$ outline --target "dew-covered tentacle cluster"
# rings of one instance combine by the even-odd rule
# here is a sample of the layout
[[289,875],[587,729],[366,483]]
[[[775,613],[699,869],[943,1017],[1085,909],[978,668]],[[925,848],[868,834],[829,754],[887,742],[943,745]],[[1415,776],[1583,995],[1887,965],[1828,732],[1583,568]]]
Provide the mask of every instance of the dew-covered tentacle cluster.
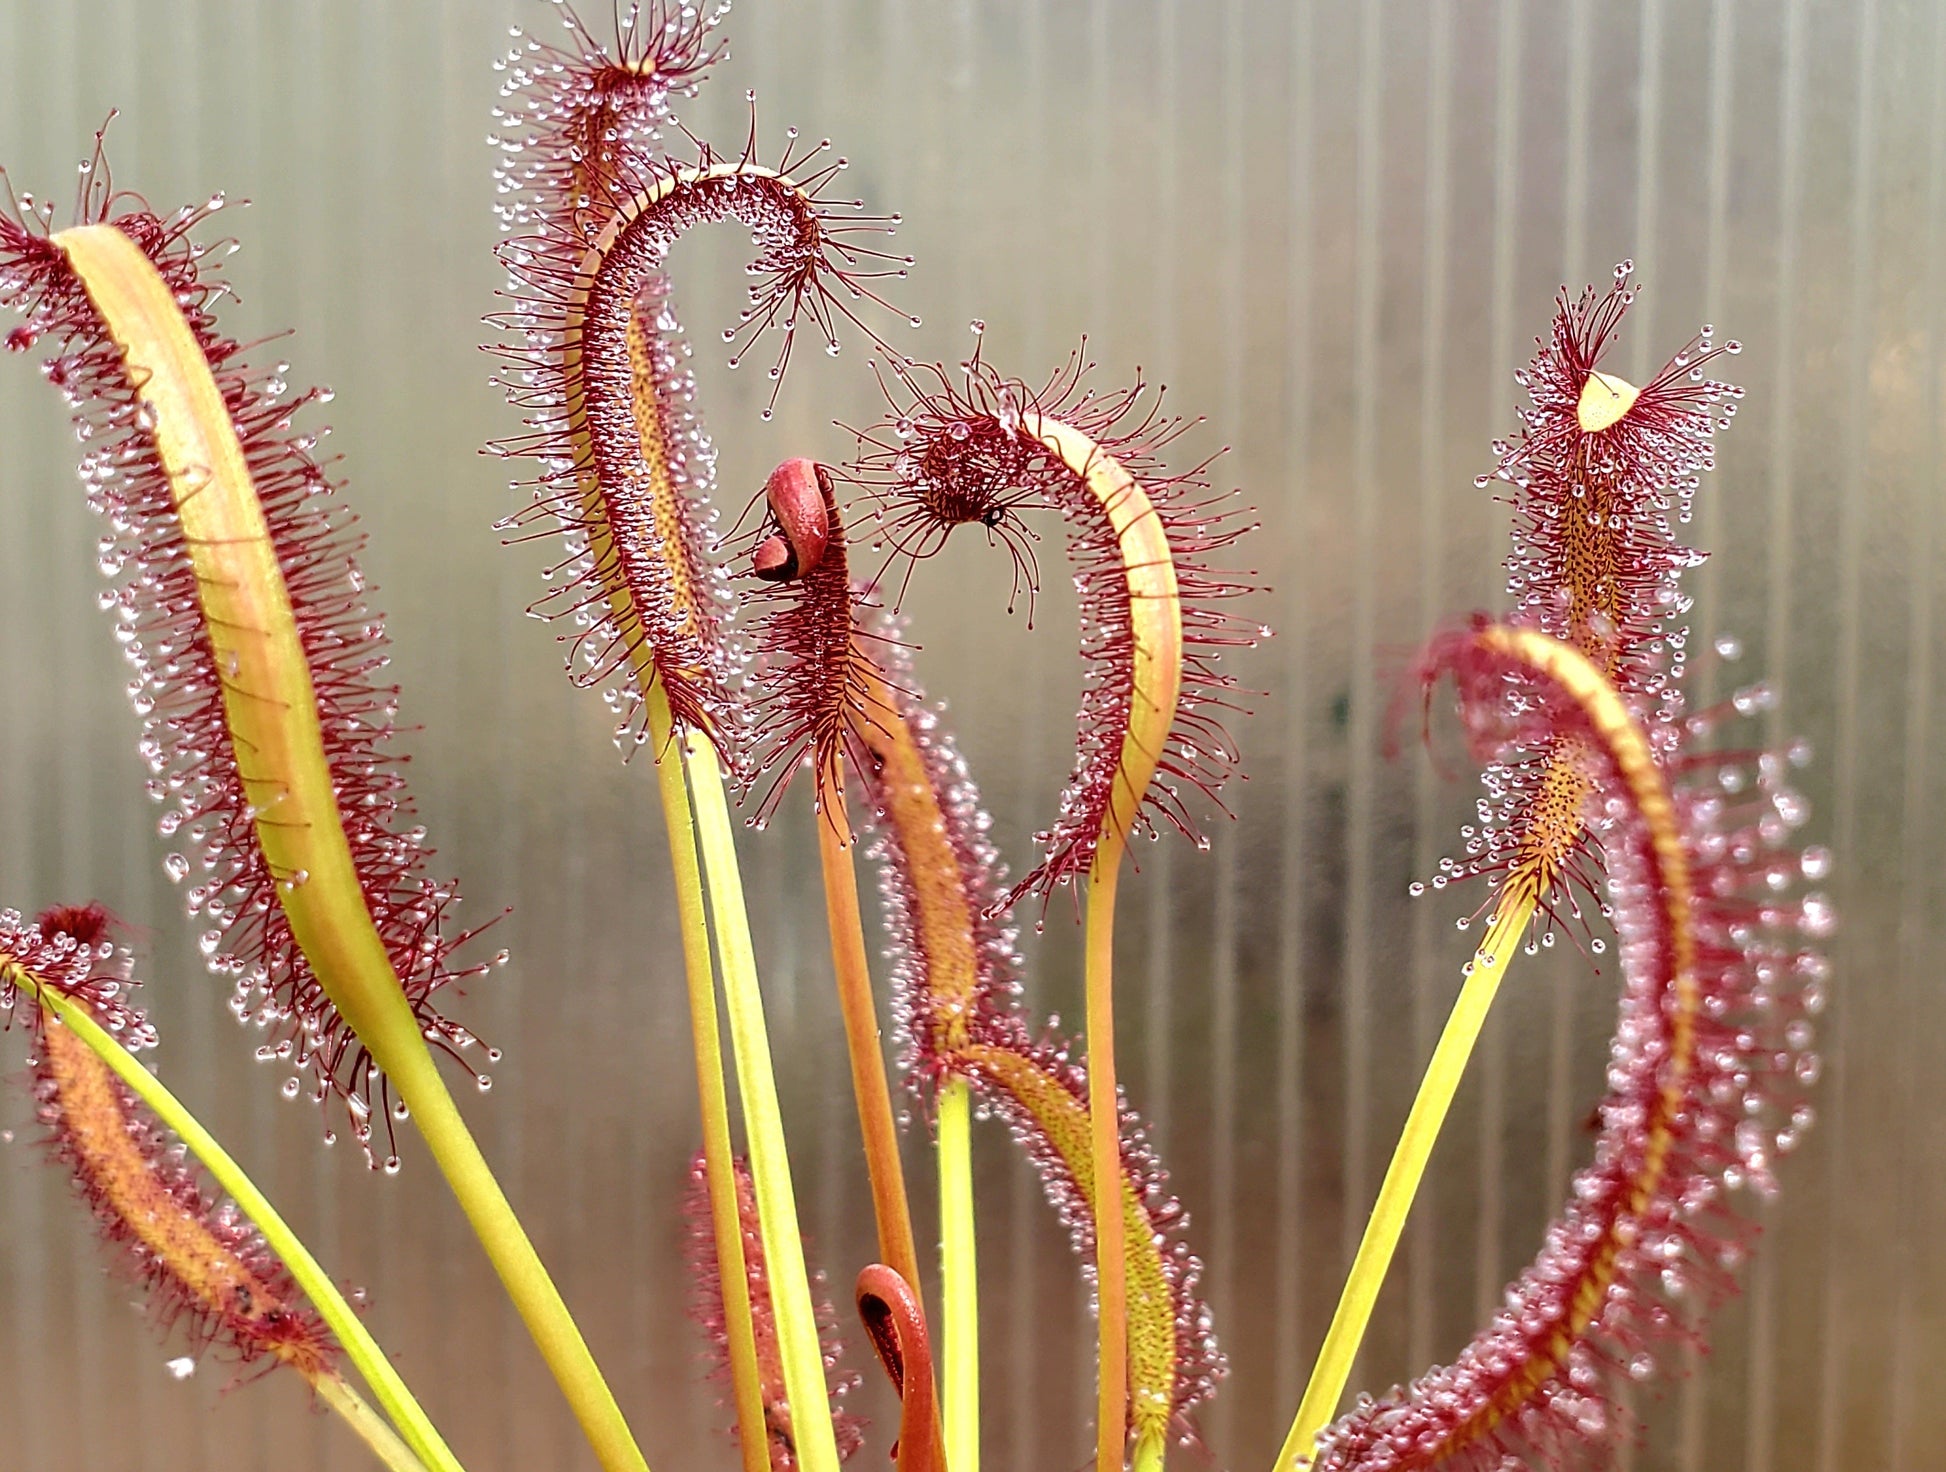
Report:
[[1038,836],[1043,860],[1006,898],[1042,894],[1087,872],[1106,829],[1123,839],[1150,828],[1154,813],[1195,837],[1184,788],[1216,796],[1237,760],[1221,718],[1237,696],[1236,682],[1218,667],[1224,650],[1251,645],[1264,632],[1226,611],[1226,602],[1251,590],[1247,578],[1213,568],[1209,561],[1249,529],[1233,499],[1208,494],[1207,462],[1179,474],[1163,472],[1157,454],[1189,426],[1163,414],[1147,383],[1104,393],[1087,386],[1088,365],[1079,351],[1038,390],[998,374],[977,351],[956,376],[939,367],[900,372],[886,418],[862,432],[854,474],[877,489],[882,534],[901,552],[917,559],[937,549],[956,525],[980,524],[1012,550],[1020,585],[1031,591],[1036,575],[1031,536],[1021,512],[1055,510],[1066,522],[1081,617],[1085,673],[1074,767],[1055,822]]
[[[91,1015],[132,1052],[154,1045],[155,1031],[130,995],[136,983],[130,979],[128,957],[108,940],[114,921],[104,906],[90,905],[52,907],[30,923],[18,910],[0,911],[0,1013],[10,1026],[22,997],[21,974],[87,1007]],[[38,1010],[29,1003],[27,1016],[37,1018]]]
[[1508,1287],[1496,1316],[1455,1362],[1359,1407],[1321,1436],[1314,1465],[1342,1472],[1441,1467],[1495,1469],[1524,1456],[1551,1467],[1599,1466],[1624,1428],[1618,1388],[1654,1377],[1665,1359],[1700,1334],[1705,1312],[1730,1291],[1753,1232],[1737,1197],[1775,1192],[1774,1158],[1794,1145],[1811,1118],[1801,1094],[1818,1072],[1809,1019],[1823,1004],[1827,965],[1814,943],[1831,928],[1829,903],[1794,886],[1829,866],[1821,851],[1790,848],[1805,805],[1787,784],[1791,755],[1707,759],[1689,750],[1708,722],[1659,740],[1594,660],[1538,631],[1482,622],[1437,641],[1423,672],[1455,676],[1462,719],[1487,756],[1570,736],[1595,758],[1587,769],[1592,796],[1583,814],[1601,848],[1624,985],[1593,1161],[1580,1172],[1534,1263]]
[[[1497,479],[1511,486],[1514,546],[1507,563],[1514,618],[1581,649],[1629,700],[1661,743],[1681,713],[1689,604],[1679,578],[1703,556],[1676,539],[1675,524],[1688,522],[1701,475],[1714,466],[1714,433],[1733,417],[1742,389],[1707,377],[1706,364],[1741,349],[1705,327],[1639,388],[1599,368],[1637,291],[1625,261],[1606,292],[1560,293],[1550,335],[1517,380],[1529,395],[1518,442],[1496,442],[1497,469],[1475,482],[1483,488]],[[1503,903],[1524,898],[1579,913],[1576,895],[1599,897],[1601,865],[1581,818],[1597,759],[1571,739],[1544,734],[1534,750],[1511,752],[1487,771],[1479,825],[1467,831],[1465,856],[1444,861],[1433,885],[1485,873],[1508,887]]]
[[1509,590],[1520,618],[1583,650],[1621,691],[1652,704],[1669,694],[1686,660],[1680,575],[1703,558],[1677,540],[1674,527],[1689,522],[1702,475],[1715,467],[1714,434],[1734,416],[1742,389],[1707,377],[1706,367],[1716,359],[1741,351],[1738,342],[1717,343],[1706,325],[1638,389],[1599,368],[1637,292],[1625,261],[1605,293],[1589,288],[1573,301],[1562,290],[1549,337],[1517,380],[1529,395],[1518,442],[1494,444],[1499,464],[1479,485],[1498,479],[1510,486],[1516,541],[1508,562]]
[[558,12],[565,44],[545,43],[517,25],[510,30],[518,45],[495,69],[512,74],[502,96],[517,99],[512,107],[493,109],[494,120],[509,131],[490,140],[515,158],[525,150],[525,129],[542,117],[550,118],[549,139],[522,170],[538,186],[541,171],[554,171],[544,187],[554,192],[554,206],[571,209],[586,203],[586,189],[576,184],[575,173],[632,148],[660,148],[666,133],[678,127],[672,111],[674,101],[694,96],[706,73],[727,53],[727,42],[718,33],[729,4],[698,5],[689,0],[635,0],[614,10],[611,33],[597,34],[567,0],[550,0]]
[[[797,1452],[753,1183],[745,1160],[734,1160],[737,1202],[768,1443],[768,1458],[773,1472],[788,1472],[798,1465]],[[725,1326],[720,1268],[710,1210],[707,1167],[701,1150],[692,1158],[685,1212],[688,1224],[687,1248],[691,1273],[690,1314],[707,1338],[711,1380],[726,1386],[730,1379],[728,1332]],[[821,1295],[817,1307],[818,1328],[833,1412],[832,1423],[840,1459],[847,1459],[862,1446],[867,1421],[840,1406],[860,1381],[857,1373],[839,1368],[843,1348],[834,1311]],[[822,1273],[815,1275],[813,1290],[822,1293]],[[733,1421],[729,1432],[739,1434]]]
[[[371,1153],[375,1114],[390,1128],[389,1089],[299,949],[280,898],[307,883],[306,871],[279,872],[265,854],[258,829],[277,815],[252,796],[226,719],[225,692],[236,671],[220,668],[171,481],[158,455],[154,416],[66,254],[50,208],[25,199],[15,211],[0,210],[0,301],[26,319],[6,337],[9,348],[49,352],[44,371],[73,407],[88,502],[107,522],[98,558],[112,585],[101,598],[135,674],[128,689],[143,726],[139,751],[150,772],[149,794],[164,807],[157,828],[173,844],[163,863],[172,880],[188,882],[187,907],[204,925],[199,945],[213,971],[234,981],[233,1009],[243,1022],[272,1030],[258,1057],[288,1065],[284,1094],[346,1101],[354,1134]],[[381,682],[388,659],[383,621],[368,607],[353,518],[315,450],[324,429],[298,426],[298,412],[330,398],[328,390],[291,390],[287,363],[253,367],[240,343],[221,334],[213,308],[228,290],[215,268],[228,243],[196,238],[223,198],[164,217],[112,187],[99,148],[85,172],[76,225],[113,227],[159,272],[209,366],[256,491],[309,672],[330,780],[363,898],[422,1034],[455,1056],[474,1046],[473,1034],[438,1011],[439,993],[488,969],[454,960],[469,934],[452,930],[455,885],[426,875],[425,829],[417,824],[392,734],[398,708],[396,688]]]
[[[715,562],[714,452],[693,407],[695,388],[663,265],[672,246],[695,226],[736,219],[750,230],[756,249],[748,304],[725,336],[737,361],[768,330],[782,343],[768,374],[775,384],[786,368],[803,318],[835,354],[839,318],[858,323],[861,304],[882,305],[870,282],[904,273],[905,263],[858,240],[888,233],[895,222],[828,193],[847,162],[795,136],[773,166],[758,162],[753,135],[739,157],[724,157],[680,130],[667,108],[716,53],[705,37],[717,18],[681,6],[659,16],[658,42],[633,60],[601,47],[577,24],[574,52],[525,42],[508,59],[501,118],[502,260],[510,272],[512,307],[494,317],[509,398],[528,415],[529,432],[501,443],[501,451],[541,462],[529,505],[503,522],[503,530],[562,535],[566,554],[546,575],[558,584],[530,612],[571,621],[569,672],[579,684],[605,687],[625,746],[647,739],[643,697],[659,681],[678,726],[706,733],[732,770],[743,769],[747,719],[736,696],[747,662],[724,572]],[[683,158],[665,151],[675,141],[690,149]]]
[[[1056,1030],[1032,1031],[1020,999],[1020,963],[998,898],[1005,885],[1005,869],[986,835],[989,825],[963,761],[915,685],[902,643],[883,629],[885,674],[873,682],[855,736],[870,758],[855,767],[863,786],[892,946],[898,1031],[909,1083],[924,1101],[952,1077],[968,1080],[980,1108],[1001,1117],[1026,1149],[1084,1261],[1091,1259],[1099,1209],[1088,1112],[1087,1074]],[[1188,1220],[1146,1138],[1141,1119],[1121,1102],[1120,1215],[1128,1262],[1130,1423],[1136,1433],[1162,1437],[1172,1425],[1186,1432],[1188,1413],[1211,1393],[1227,1369],[1197,1287],[1201,1269],[1186,1240]]]
[[64,1165],[120,1263],[148,1292],[150,1308],[161,1329],[183,1324],[197,1353],[212,1348],[248,1370],[288,1365],[310,1380],[336,1372],[339,1346],[263,1238],[233,1203],[212,1193],[169,1132],[86,1043],[30,998],[16,1004],[23,971],[36,985],[82,1008],[132,1047],[154,1042],[154,1029],[127,998],[132,960],[112,939],[112,922],[100,905],[49,909],[31,926],[12,911],[0,916],[0,1001],[31,1008],[34,1059],[31,1086],[51,1157]]

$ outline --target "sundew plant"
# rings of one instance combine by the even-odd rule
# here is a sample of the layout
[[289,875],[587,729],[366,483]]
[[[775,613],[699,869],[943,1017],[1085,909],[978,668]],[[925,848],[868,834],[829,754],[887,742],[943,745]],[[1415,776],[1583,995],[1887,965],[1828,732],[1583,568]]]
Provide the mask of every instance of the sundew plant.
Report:
[[[1240,796],[1234,735],[1253,704],[1224,659],[1259,640],[1252,498],[1150,382],[1106,383],[1081,347],[1057,364],[1015,377],[987,353],[1007,338],[1008,302],[993,302],[964,361],[931,362],[899,298],[898,216],[848,197],[844,158],[826,141],[699,140],[675,116],[725,52],[725,15],[678,0],[633,2],[593,25],[560,2],[548,40],[516,38],[497,115],[506,291],[487,317],[509,428],[492,450],[517,469],[500,532],[555,549],[531,608],[559,634],[570,683],[599,693],[664,813],[682,951],[644,967],[642,984],[687,988],[701,1124],[689,1181],[667,1182],[666,1210],[687,1217],[693,1316],[726,1412],[722,1465],[829,1472],[849,1456],[894,1457],[901,1472],[978,1472],[982,1397],[971,1136],[981,1120],[1004,1126],[1038,1174],[1093,1295],[1098,1396],[1072,1414],[1094,1430],[1096,1472],[1202,1459],[1197,1418],[1229,1373],[1191,1222],[1115,1070],[1115,898],[1132,839],[1200,836]],[[1602,287],[1562,294],[1520,383],[1528,404],[1481,479],[1512,511],[1507,608],[1429,628],[1397,702],[1432,738],[1453,723],[1485,770],[1478,821],[1415,890],[1481,935],[1411,1111],[1274,1469],[1606,1467],[1633,1442],[1632,1394],[1702,1336],[1754,1243],[1748,1211],[1808,1123],[1831,907],[1814,888],[1832,858],[1794,839],[1807,814],[1790,783],[1807,750],[1752,747],[1739,723],[1771,701],[1761,685],[1706,707],[1689,701],[1685,526],[1742,391],[1716,377],[1739,348],[1704,328],[1640,386],[1605,368],[1636,291],[1628,262]],[[399,1132],[417,1130],[604,1470],[645,1469],[673,1449],[603,1374],[467,1124],[496,1057],[445,1006],[511,961],[436,869],[406,785],[382,624],[360,570],[351,498],[318,453],[320,393],[224,333],[219,199],[170,213],[117,183],[98,137],[69,210],[8,185],[0,206],[0,291],[11,354],[35,359],[75,412],[84,495],[103,519],[101,605],[125,654],[162,851],[210,968],[282,1087],[383,1173],[400,1170]],[[393,1472],[453,1472],[487,1453],[421,1403],[338,1282],[141,1056],[157,1043],[112,894],[0,917],[0,1001],[47,1148],[165,1333],[251,1377],[288,1370]],[[1534,1256],[1453,1363],[1345,1405],[1360,1342],[1454,1093],[1506,969],[1561,940],[1620,977],[1621,998],[1588,1158]],[[925,696],[925,633],[899,606],[960,527],[1011,562],[1018,605],[1065,551],[1078,604],[1081,690],[1069,780],[1031,855],[1002,856],[941,709]],[[789,1167],[807,1127],[783,1114],[735,837],[795,802],[809,809],[878,1242],[873,1261],[808,1263]],[[718,487],[669,250],[696,225],[735,220],[749,233],[748,303],[719,339],[766,382],[766,418],[806,348],[875,379],[885,405],[845,464],[785,459],[756,496]],[[1082,926],[1085,1022],[1073,1036],[1035,1012],[1019,926]],[[898,1424],[869,1426],[845,1402],[864,1360],[841,1339],[868,1343],[899,1396]],[[938,1250],[915,1240],[910,1201],[923,1188],[939,1199]],[[900,1138],[930,1140],[935,1182],[906,1179]],[[856,1285],[843,1313],[824,1300],[824,1276]],[[885,926],[869,935],[860,868]]]

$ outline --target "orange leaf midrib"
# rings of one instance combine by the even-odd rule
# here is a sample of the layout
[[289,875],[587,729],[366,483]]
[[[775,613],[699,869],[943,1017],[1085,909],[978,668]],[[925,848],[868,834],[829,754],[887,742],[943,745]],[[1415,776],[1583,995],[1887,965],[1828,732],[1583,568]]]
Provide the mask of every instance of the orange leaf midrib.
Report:
[[[169,1190],[139,1143],[154,1127],[130,1114],[128,1101],[105,1063],[68,1029],[50,1017],[41,1028],[40,1045],[60,1116],[62,1139],[73,1155],[97,1210],[112,1216],[126,1233],[146,1250],[196,1309],[238,1334],[291,1306],[201,1219]],[[267,1352],[311,1375],[324,1369],[302,1345],[268,1336],[260,1342],[240,1345],[248,1352]]]

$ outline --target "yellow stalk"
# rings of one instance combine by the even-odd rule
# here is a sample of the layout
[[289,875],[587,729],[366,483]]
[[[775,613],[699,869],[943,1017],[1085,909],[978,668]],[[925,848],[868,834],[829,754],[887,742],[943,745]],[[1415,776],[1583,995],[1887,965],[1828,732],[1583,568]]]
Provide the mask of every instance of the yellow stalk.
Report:
[[723,1301],[724,1324],[744,1472],[769,1472],[768,1441],[740,1220],[703,884],[682,757],[673,744],[671,715],[663,685],[654,682],[645,700],[674,873],[689,998],[711,1216]]
[[820,1342],[803,1250],[749,924],[720,763],[706,736],[694,731],[681,738],[708,886],[739,1091],[743,1105],[750,1166],[775,1313],[779,1351],[797,1444],[798,1465],[806,1472],[836,1472],[838,1460]]
[[1295,1419],[1275,1463],[1276,1472],[1290,1472],[1310,1460],[1316,1436],[1332,1418],[1345,1387],[1428,1162],[1503,975],[1537,907],[1541,890],[1529,884],[1507,890],[1467,971],[1465,982],[1426,1070],[1381,1185],[1378,1196]]
[[129,381],[152,421],[156,454],[169,481],[198,584],[203,627],[222,686],[226,722],[259,842],[293,935],[331,1001],[399,1092],[607,1472],[647,1472],[645,1463],[587,1347],[444,1085],[372,919],[338,813],[310,673],[276,554],[239,441],[212,373],[163,279],[137,246],[111,224],[75,227],[54,237],[122,352]]
[[116,1076],[181,1142],[210,1173],[215,1184],[252,1222],[320,1315],[418,1459],[431,1472],[464,1472],[386,1355],[333,1281],[252,1180],[197,1118],[80,1004],[39,983],[31,971],[12,965],[4,967],[3,980],[36,1000],[54,1021],[94,1052]]
[[[1104,835],[1090,873],[1085,932],[1085,1015],[1091,1150],[1098,1182],[1106,1181],[1120,1156],[1119,1109],[1114,1049],[1112,985],[1112,925],[1122,846],[1120,837]],[[1106,1210],[1108,1191],[1097,1189],[1095,1221],[1099,1336],[1097,1472],[1120,1472],[1127,1435],[1127,1246],[1122,1233],[1112,1229]]]
[[[871,1186],[881,1262],[895,1271],[904,1284],[911,1308],[924,1320],[924,1301],[898,1135],[869,972],[854,860],[854,842],[847,810],[842,747],[833,747],[817,775],[820,810],[816,818],[829,933],[855,1097]],[[863,714],[853,719],[860,732],[875,732],[896,717],[896,706],[866,657],[860,656],[856,665],[864,683]],[[933,1464],[944,1465],[945,1447],[942,1439],[932,1449]],[[950,1234],[960,1228],[949,1221],[941,1230]],[[970,1233],[970,1198],[964,1230]],[[917,1374],[920,1367],[912,1365],[906,1373]],[[936,1418],[934,1436],[942,1430]]]
[[964,1078],[948,1079],[939,1089],[937,1126],[942,1278],[943,1425],[947,1467],[953,1472],[979,1472],[980,1427],[977,1251],[972,1173],[969,1088]]
[[829,932],[855,1096],[869,1172],[881,1261],[901,1275],[923,1313],[918,1264],[897,1132],[868,967],[845,795],[842,756],[834,751],[819,783],[821,806],[817,826]]
[[312,1380],[312,1387],[317,1396],[355,1433],[390,1472],[426,1472],[425,1465],[346,1381],[334,1375],[325,1375]]

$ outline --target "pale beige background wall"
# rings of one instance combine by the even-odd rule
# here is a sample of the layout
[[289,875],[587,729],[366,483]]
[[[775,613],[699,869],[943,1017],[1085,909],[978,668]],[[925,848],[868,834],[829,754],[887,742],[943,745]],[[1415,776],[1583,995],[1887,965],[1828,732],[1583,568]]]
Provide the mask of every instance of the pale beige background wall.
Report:
[[[749,86],[772,145],[787,122],[839,140],[860,193],[907,216],[918,352],[958,356],[977,314],[996,360],[1036,376],[1086,330],[1112,376],[1150,365],[1264,512],[1253,550],[1278,638],[1239,662],[1262,712],[1238,728],[1251,778],[1209,856],[1165,844],[1126,897],[1124,1070],[1193,1211],[1235,1377],[1203,1423],[1216,1466],[1267,1465],[1464,950],[1451,903],[1404,898],[1470,811],[1473,788],[1378,754],[1390,670],[1438,619],[1496,599],[1505,516],[1472,481],[1512,422],[1512,378],[1559,282],[1593,280],[1630,255],[1648,286],[1620,360],[1637,373],[1707,319],[1743,341],[1748,398],[1701,504],[1698,637],[1736,631],[1749,651],[1732,676],[1700,660],[1704,686],[1768,670],[1784,694],[1769,734],[1815,740],[1813,837],[1836,848],[1843,923],[1818,1128],[1787,1170],[1754,1277],[1690,1379],[1653,1406],[1639,1468],[1917,1471],[1946,1464],[1941,1057],[1942,756],[1934,692],[1942,635],[1941,361],[1946,295],[1946,9],[1914,0],[1479,0],[1453,5],[1272,0],[739,0],[732,61],[686,116],[706,137],[740,137]],[[521,618],[543,556],[497,545],[506,472],[476,450],[512,424],[476,347],[497,286],[486,135],[508,23],[552,24],[543,4],[5,0],[0,5],[0,156],[20,187],[67,194],[91,130],[113,105],[116,177],[164,205],[230,192],[243,335],[294,326],[293,377],[337,388],[330,412],[393,631],[425,821],[482,915],[506,904],[514,964],[465,1010],[509,1055],[474,1117],[662,1470],[730,1466],[696,1382],[672,1205],[695,1128],[664,857],[648,771],[616,762],[599,701],[566,688],[547,629]],[[167,1075],[244,1157],[330,1265],[371,1291],[373,1323],[475,1471],[590,1465],[425,1161],[390,1182],[317,1145],[313,1115],[281,1101],[200,969],[153,838],[62,408],[23,358],[0,367],[0,900],[23,907],[94,893],[145,926]],[[281,1383],[227,1392],[218,1366],[181,1385],[61,1181],[37,1164],[24,1097],[1,1098],[0,1331],[0,1469],[358,1468],[362,1454]],[[1613,985],[1563,957],[1517,968],[1381,1314],[1361,1379],[1375,1388],[1454,1350],[1531,1248],[1586,1140]],[[1004,569],[971,542],[938,559],[913,598],[916,635],[1016,862],[1059,787],[1076,677],[1058,588],[1034,638],[1003,616]],[[1068,1469],[1087,1457],[1088,1333],[1066,1244],[997,1131],[981,1135],[990,1467]],[[801,1189],[820,1254],[846,1282],[871,1241],[801,818],[748,849]],[[872,412],[857,357],[805,360],[772,426],[757,421],[758,376],[722,372],[713,340],[741,291],[742,241],[721,230],[676,257],[730,504],[782,453],[840,454],[829,419]],[[1078,1014],[1076,938],[1058,910],[1032,958],[1038,1005]],[[0,1038],[0,1069],[19,1074],[18,1036]]]

